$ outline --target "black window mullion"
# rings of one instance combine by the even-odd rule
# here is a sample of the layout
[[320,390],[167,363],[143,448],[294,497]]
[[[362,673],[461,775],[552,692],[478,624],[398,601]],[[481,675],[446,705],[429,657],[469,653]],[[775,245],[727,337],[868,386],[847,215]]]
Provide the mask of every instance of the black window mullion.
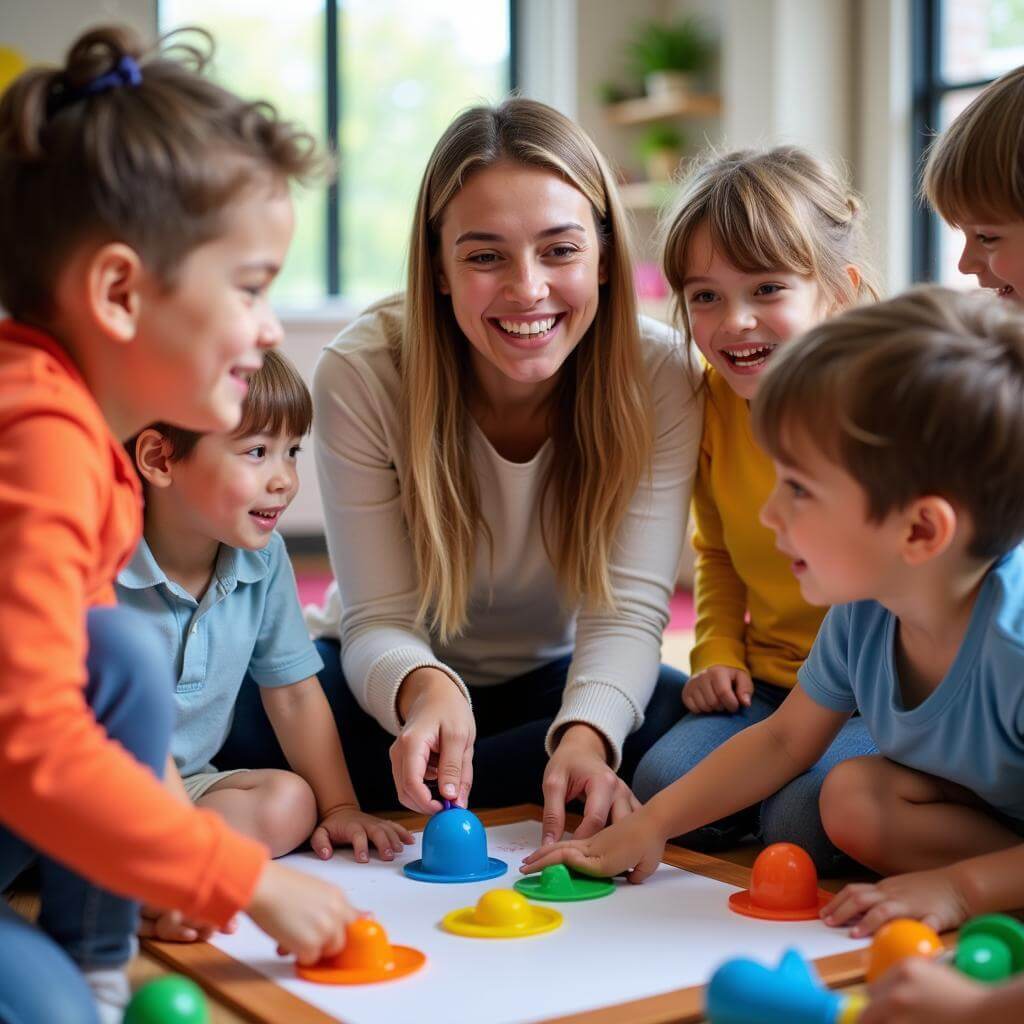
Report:
[[[941,0],[914,0],[913,16],[913,113],[912,158],[916,182],[922,170],[925,153],[939,122],[942,91],[940,87],[942,43]],[[915,195],[912,204],[912,280],[935,280],[938,275],[938,224],[935,214]]]

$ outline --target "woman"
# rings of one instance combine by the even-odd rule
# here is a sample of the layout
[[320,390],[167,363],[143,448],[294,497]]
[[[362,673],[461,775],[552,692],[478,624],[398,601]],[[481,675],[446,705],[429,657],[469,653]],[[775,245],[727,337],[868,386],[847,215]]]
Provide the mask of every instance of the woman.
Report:
[[[536,799],[543,778],[544,836],[562,836],[567,800],[584,800],[584,837],[638,806],[627,784],[640,755],[679,717],[683,675],[659,664],[660,646],[682,541],[700,430],[695,374],[669,328],[637,317],[625,220],[608,167],[582,131],[556,111],[532,100],[512,99],[495,108],[477,107],[459,116],[438,142],[421,184],[412,236],[407,293],[371,308],[325,349],[314,376],[316,451],[330,555],[338,584],[321,623],[340,632],[340,642],[320,641],[326,685],[362,804],[379,808],[395,800],[424,813],[441,808],[425,783],[435,780],[442,798],[485,805]],[[389,747],[393,780],[385,777]]]

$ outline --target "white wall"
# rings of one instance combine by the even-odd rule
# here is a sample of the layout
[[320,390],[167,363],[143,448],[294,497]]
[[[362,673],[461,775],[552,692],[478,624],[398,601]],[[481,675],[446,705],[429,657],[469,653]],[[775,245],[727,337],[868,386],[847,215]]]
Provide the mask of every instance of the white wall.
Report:
[[127,23],[147,38],[154,34],[156,23],[156,0],[92,0],[88,3],[77,0],[0,0],[0,44],[15,48],[30,62],[55,63],[61,61],[73,39],[84,29],[102,23]]

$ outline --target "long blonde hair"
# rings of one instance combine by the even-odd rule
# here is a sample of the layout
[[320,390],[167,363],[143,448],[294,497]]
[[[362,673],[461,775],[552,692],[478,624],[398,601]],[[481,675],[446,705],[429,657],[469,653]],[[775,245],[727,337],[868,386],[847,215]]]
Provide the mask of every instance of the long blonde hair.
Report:
[[554,109],[535,101],[514,97],[496,107],[482,106],[465,111],[445,131],[431,155],[419,191],[411,241],[404,325],[397,356],[401,379],[400,402],[406,449],[401,471],[402,499],[420,585],[419,615],[444,641],[464,630],[478,538],[494,542],[481,514],[480,496],[470,460],[468,396],[473,385],[466,340],[457,326],[450,299],[438,293],[436,265],[440,225],[444,209],[473,173],[502,161],[549,170],[577,188],[592,204],[607,275],[593,323],[561,370],[553,401],[553,456],[543,486],[540,511],[545,548],[553,562],[565,602],[613,606],[609,564],[615,537],[635,489],[650,465],[653,442],[651,403],[640,345],[627,223],[609,169],[583,131]]
[[[689,247],[696,230],[706,223],[713,248],[737,268],[747,273],[783,269],[813,278],[838,308],[880,298],[868,258],[860,203],[855,193],[827,166],[797,146],[781,146],[766,151],[746,150],[711,156],[695,166],[685,180],[678,199],[666,217],[664,231],[663,268],[674,296],[677,321],[690,341],[690,327],[683,297]],[[860,276],[856,288],[845,270],[848,265],[856,266]]]

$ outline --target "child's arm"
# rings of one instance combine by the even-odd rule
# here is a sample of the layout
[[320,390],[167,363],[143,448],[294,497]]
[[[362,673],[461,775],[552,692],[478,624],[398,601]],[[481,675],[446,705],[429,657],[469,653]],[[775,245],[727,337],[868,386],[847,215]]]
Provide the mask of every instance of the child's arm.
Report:
[[994,986],[978,984],[950,967],[922,957],[911,957],[896,965],[868,989],[870,1001],[860,1020],[860,1024],[962,1024],[967,1021],[977,1024],[1002,1024],[1007,1021],[1024,1019],[1024,977],[1018,977],[1002,985]]
[[542,848],[526,858],[522,872],[535,872],[549,864],[562,862],[590,874],[612,876],[627,870],[631,881],[640,882],[658,867],[666,841],[759,802],[819,760],[850,715],[830,710],[816,703],[797,685],[771,717],[746,729],[715,750],[686,775],[652,798],[643,808],[590,839],[558,842]]
[[964,860],[940,868],[894,875],[874,884],[847,885],[822,911],[826,924],[839,926],[858,921],[851,934],[856,937],[873,934],[886,921],[899,917],[917,918],[939,931],[957,927],[969,918],[981,914],[1024,908],[1024,844]]
[[374,843],[382,858],[389,859],[402,850],[403,844],[415,841],[405,827],[363,813],[360,809],[328,702],[316,677],[312,676],[294,684],[275,687],[261,687],[261,694],[265,709],[286,757],[293,770],[308,782],[316,797],[318,812],[318,824],[311,837],[311,843],[317,855],[327,860],[332,854],[332,843],[351,843],[357,860],[368,861],[368,839]]
[[[721,516],[709,487],[711,468],[711,453],[702,446],[693,493],[692,512],[695,525],[693,544],[696,553],[694,591],[696,619],[695,626],[695,644],[691,654],[691,676],[683,689],[683,701],[689,712],[737,711],[740,706],[748,706],[753,692],[753,683],[746,665],[745,622],[747,603],[746,585],[738,575],[726,546]],[[706,416],[714,415],[713,409],[707,409]]]

